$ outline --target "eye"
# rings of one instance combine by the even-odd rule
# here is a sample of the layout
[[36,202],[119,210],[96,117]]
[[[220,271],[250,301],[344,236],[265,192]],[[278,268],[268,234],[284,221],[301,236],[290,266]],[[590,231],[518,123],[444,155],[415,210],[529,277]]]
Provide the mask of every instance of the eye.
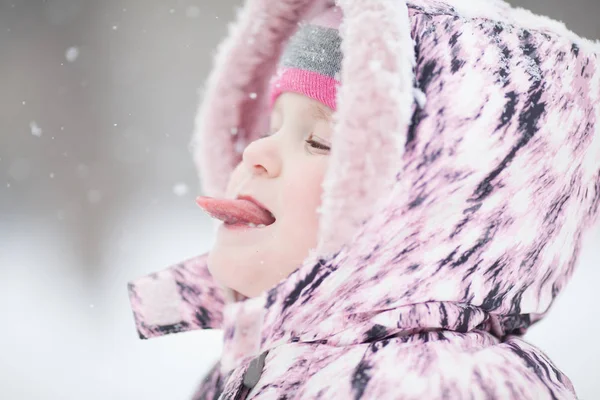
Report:
[[[305,142],[315,149],[324,150],[330,150],[330,147],[309,138],[310,139],[305,140]],[[312,134],[311,137],[312,139]]]

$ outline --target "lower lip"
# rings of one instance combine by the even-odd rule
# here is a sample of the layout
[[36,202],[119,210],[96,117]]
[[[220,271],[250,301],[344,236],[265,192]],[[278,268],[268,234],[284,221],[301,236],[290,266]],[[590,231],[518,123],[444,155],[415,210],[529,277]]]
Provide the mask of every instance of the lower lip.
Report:
[[268,226],[260,227],[253,227],[246,224],[229,224],[223,223],[223,225],[226,229],[233,230],[244,230],[263,229],[267,227]]
[[226,240],[237,241],[241,241],[245,239],[252,240],[256,240],[265,237],[271,236],[273,233],[273,228],[272,228],[275,223],[264,227],[251,227],[245,224],[237,224],[233,225],[221,223],[218,229],[218,233]]

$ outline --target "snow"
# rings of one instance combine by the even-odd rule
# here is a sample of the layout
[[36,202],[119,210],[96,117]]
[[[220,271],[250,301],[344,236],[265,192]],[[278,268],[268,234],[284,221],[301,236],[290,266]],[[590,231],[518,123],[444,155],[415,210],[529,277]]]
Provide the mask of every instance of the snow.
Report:
[[242,154],[245,148],[246,147],[244,142],[241,140],[236,140],[234,146],[236,153],[241,154]]
[[30,123],[30,127],[32,135],[39,137],[41,137],[42,133],[42,129],[37,125],[36,121],[31,121]]
[[79,54],[79,50],[77,47],[73,46],[67,49],[65,53],[65,57],[69,62],[73,62],[78,58]]
[[382,64],[381,60],[373,59],[374,60],[370,60],[369,65],[371,72],[376,73],[381,71],[382,69]]
[[[6,217],[10,223],[0,225],[0,235],[7,246],[0,256],[0,281],[6,284],[0,294],[0,312],[15,328],[0,333],[3,354],[0,360],[0,398],[25,400],[76,399],[142,399],[189,398],[202,377],[218,358],[222,347],[222,331],[199,331],[142,342],[137,336],[127,292],[127,280],[164,268],[171,262],[208,248],[209,231],[189,216],[189,212],[177,209],[170,213],[157,207],[155,213],[138,206],[147,196],[133,198],[111,223],[116,233],[125,230],[127,245],[119,251],[114,234],[98,240],[99,250],[104,254],[102,274],[89,281],[80,273],[82,261],[72,247],[78,242],[72,237],[67,224],[57,223],[58,212],[53,214],[54,221],[23,214]],[[174,229],[184,233],[177,241],[171,236]],[[144,244],[153,247],[155,251],[143,251]],[[155,228],[164,225],[165,230]]]
[[183,196],[188,193],[189,189],[186,183],[177,183],[173,188],[173,192],[178,196]]

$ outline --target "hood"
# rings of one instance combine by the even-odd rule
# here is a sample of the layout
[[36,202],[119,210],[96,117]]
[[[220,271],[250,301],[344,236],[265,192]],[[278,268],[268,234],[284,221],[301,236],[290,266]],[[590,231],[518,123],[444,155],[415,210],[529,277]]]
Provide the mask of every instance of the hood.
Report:
[[[329,168],[324,180],[318,245],[297,270],[258,297],[236,302],[210,278],[204,254],[129,284],[139,335],[145,338],[173,332],[210,328],[224,328],[223,372],[279,344],[302,341],[341,346],[424,332],[487,330],[502,341],[509,335],[520,335],[545,315],[577,264],[582,235],[597,221],[600,199],[600,44],[578,37],[560,23],[499,1],[414,1],[348,0],[337,2],[345,17],[341,29],[343,60]],[[286,43],[302,21],[331,4],[315,0],[248,0],[218,51],[197,117],[194,152],[205,196],[223,197],[228,179],[247,144],[260,137],[268,126],[269,84]]]

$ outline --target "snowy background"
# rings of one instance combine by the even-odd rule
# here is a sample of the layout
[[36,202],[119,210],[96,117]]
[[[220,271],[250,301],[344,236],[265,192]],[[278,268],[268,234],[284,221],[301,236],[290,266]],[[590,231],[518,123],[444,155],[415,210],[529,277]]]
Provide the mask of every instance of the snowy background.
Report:
[[[144,341],[137,338],[127,296],[126,281],[207,251],[212,243],[208,217],[193,203],[200,186],[188,147],[200,88],[211,66],[212,55],[243,0],[101,0],[0,0],[0,398],[9,400],[136,399],[187,399],[221,351],[221,332],[197,331]],[[596,337],[600,328],[596,294],[598,293],[600,231],[588,235],[578,270],[551,314],[525,337],[545,351],[572,379],[582,399],[600,399],[600,346]],[[590,38],[600,38],[600,0],[531,0],[518,3],[562,20],[578,33]]]

